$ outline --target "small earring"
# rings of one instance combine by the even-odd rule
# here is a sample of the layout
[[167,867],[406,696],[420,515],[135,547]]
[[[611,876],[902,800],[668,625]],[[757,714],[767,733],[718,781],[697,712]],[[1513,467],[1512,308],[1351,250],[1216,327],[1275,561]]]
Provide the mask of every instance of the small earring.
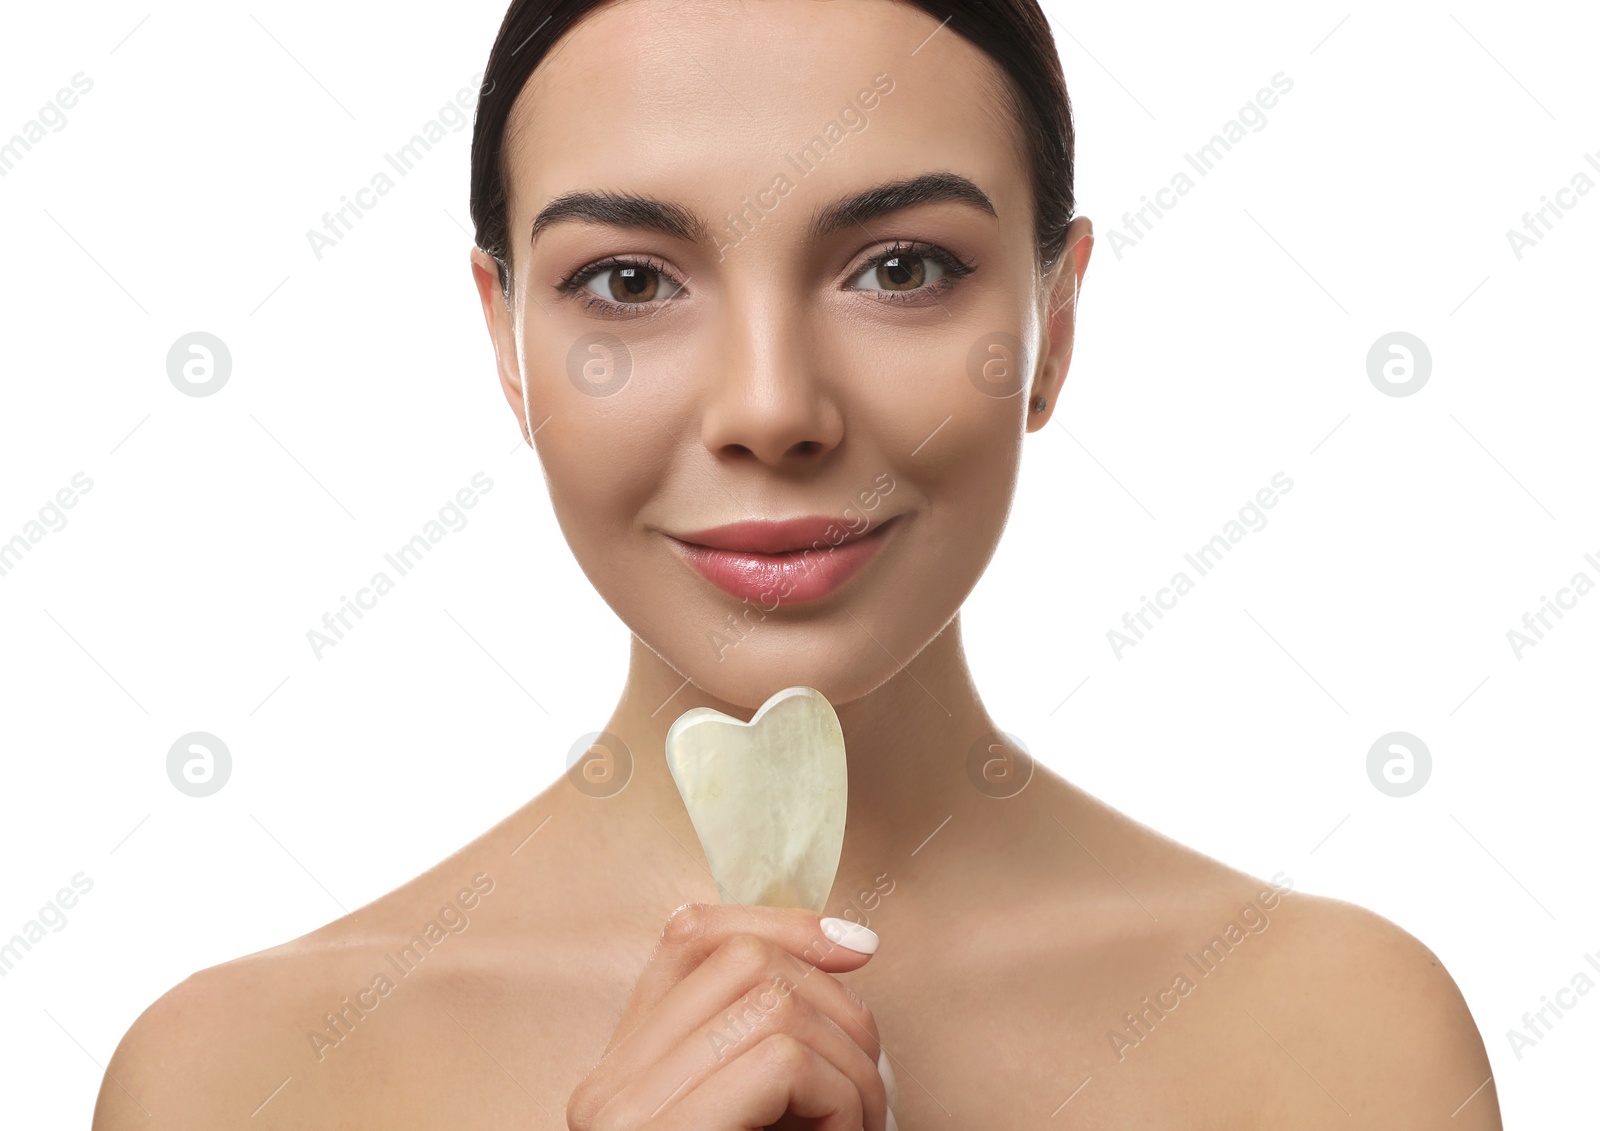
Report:
[[1035,413],[1042,413],[1047,406],[1048,402],[1044,396],[1040,395],[1034,397],[1031,403],[1031,410]]

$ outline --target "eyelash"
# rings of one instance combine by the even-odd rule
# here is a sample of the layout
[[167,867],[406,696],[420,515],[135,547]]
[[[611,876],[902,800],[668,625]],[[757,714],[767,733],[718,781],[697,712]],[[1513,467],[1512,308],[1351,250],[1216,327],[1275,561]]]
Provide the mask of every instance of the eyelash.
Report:
[[608,301],[585,289],[585,284],[593,277],[610,268],[630,267],[651,270],[682,286],[671,274],[663,263],[651,257],[638,258],[611,256],[580,268],[557,284],[556,289],[562,296],[576,296],[588,310],[631,317],[641,311],[656,308],[658,304],[625,304]]
[[[921,303],[926,297],[944,294],[976,269],[976,264],[964,261],[942,247],[917,241],[896,241],[859,265],[849,276],[852,281],[867,270],[895,257],[915,255],[936,262],[946,273],[930,284],[907,292],[862,289],[877,300],[890,303]],[[656,309],[676,295],[658,303],[626,304],[609,301],[587,290],[585,284],[601,272],[613,268],[629,267],[646,269],[657,273],[682,287],[663,263],[652,257],[611,256],[580,268],[556,284],[556,289],[562,296],[576,296],[589,311],[611,315],[630,316]]]

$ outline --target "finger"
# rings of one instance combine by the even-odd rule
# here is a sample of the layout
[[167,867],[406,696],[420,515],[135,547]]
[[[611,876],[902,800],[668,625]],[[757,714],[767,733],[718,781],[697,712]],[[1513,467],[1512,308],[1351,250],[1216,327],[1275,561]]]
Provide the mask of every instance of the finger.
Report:
[[[826,1025],[825,1039],[817,1044],[836,1064],[866,1085],[876,1073],[881,1046],[877,1023],[869,1007],[831,974],[799,962],[768,939],[743,934],[732,936],[673,988],[648,1017],[602,1057],[575,1094],[577,1110],[591,1113],[633,1082],[652,1079],[652,1066],[668,1062],[675,1077],[665,1083],[668,1091],[699,1069],[710,1070],[749,1034],[773,1031],[800,1005]],[[803,968],[799,978],[793,976],[795,964]]]
[[[857,970],[870,960],[871,955],[833,941],[823,932],[820,917],[806,909],[691,903],[678,908],[668,920],[656,948],[642,972],[606,1051],[615,1046],[635,1028],[673,988],[734,934],[753,934],[770,940],[795,958],[792,976],[798,979],[804,972],[802,962],[831,973]],[[869,940],[858,945],[876,946],[876,934],[865,928],[856,929]]]
[[834,976],[806,963],[799,962],[769,939],[747,933],[730,936],[709,956],[667,992],[648,1017],[649,1025],[641,1024],[616,1048],[620,1059],[648,1063],[660,1058],[670,1047],[698,1029],[714,1011],[745,994],[793,986],[805,1000],[849,1034],[869,1056],[876,1057],[881,1049],[877,1021],[865,1002]]
[[[677,1091],[694,1087],[776,1034],[788,1034],[814,1050],[850,1081],[872,1116],[872,1126],[881,1127],[887,1107],[886,1087],[877,1067],[878,1047],[865,1048],[806,993],[802,983],[794,983],[781,971],[762,975],[760,984],[720,1009],[715,1003],[729,1001],[713,987],[731,977],[743,979],[753,960],[775,951],[773,944],[748,936],[736,936],[674,990],[656,1012],[605,1061],[595,1082],[600,1096],[609,1095],[628,1112],[651,1111]],[[670,1031],[659,1021],[664,1013],[677,1011],[681,1005],[691,1006],[695,1022],[688,1032]],[[832,981],[832,976],[815,970],[811,985]]]
[[[698,1086],[686,1091],[664,1111],[663,1131],[756,1131],[776,1123],[787,1113],[815,1121],[815,1131],[860,1131],[866,1124],[860,1093],[851,1080],[809,1046],[786,1034],[774,1034]],[[639,1125],[623,1123],[617,1126],[630,1127]]]

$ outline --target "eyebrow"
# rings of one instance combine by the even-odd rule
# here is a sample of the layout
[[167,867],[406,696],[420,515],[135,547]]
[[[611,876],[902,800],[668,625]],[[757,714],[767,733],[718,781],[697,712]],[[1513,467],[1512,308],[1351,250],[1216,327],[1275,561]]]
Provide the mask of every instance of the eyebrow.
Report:
[[[949,172],[930,172],[874,186],[839,199],[815,211],[808,234],[813,241],[913,206],[944,202],[962,203],[998,218],[993,202],[971,179]],[[583,222],[653,231],[690,242],[708,243],[709,227],[703,219],[680,205],[634,194],[580,189],[557,198],[543,208],[533,220],[530,242],[547,229],[564,222]]]

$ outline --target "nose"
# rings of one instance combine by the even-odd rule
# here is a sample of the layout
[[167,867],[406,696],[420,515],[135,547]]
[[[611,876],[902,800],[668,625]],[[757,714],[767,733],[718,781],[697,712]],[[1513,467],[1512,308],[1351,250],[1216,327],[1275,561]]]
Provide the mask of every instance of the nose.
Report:
[[810,338],[801,321],[767,317],[742,310],[727,334],[717,336],[711,375],[705,386],[701,428],[705,447],[718,459],[753,460],[778,470],[818,463],[843,440],[844,415],[833,393],[820,377],[816,349],[806,344]]

